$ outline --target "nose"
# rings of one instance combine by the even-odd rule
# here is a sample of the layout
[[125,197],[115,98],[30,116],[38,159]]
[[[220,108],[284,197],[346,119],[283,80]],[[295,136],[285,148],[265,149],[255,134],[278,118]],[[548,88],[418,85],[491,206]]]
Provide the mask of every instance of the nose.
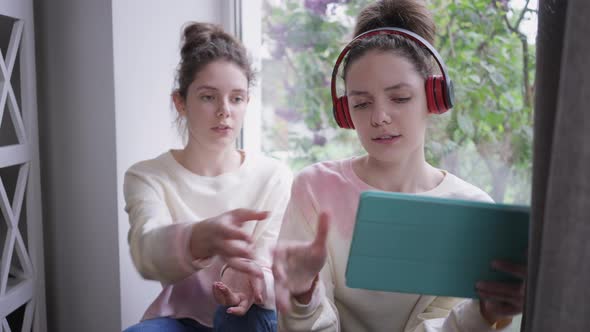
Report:
[[219,118],[225,118],[229,117],[230,113],[230,109],[229,100],[226,100],[225,98],[223,99],[222,99],[218,108],[216,115]]
[[373,127],[377,127],[383,125],[389,124],[393,121],[392,120],[390,113],[385,104],[376,102],[373,111],[371,115],[371,124]]

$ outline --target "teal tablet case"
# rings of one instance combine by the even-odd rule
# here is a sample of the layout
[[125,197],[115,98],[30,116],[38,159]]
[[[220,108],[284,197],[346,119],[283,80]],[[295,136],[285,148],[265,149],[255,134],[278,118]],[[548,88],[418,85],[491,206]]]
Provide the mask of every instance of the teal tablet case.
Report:
[[468,298],[478,298],[475,288],[476,282],[481,280],[516,281],[512,276],[492,269],[490,262],[495,259],[503,259],[519,263],[525,263],[530,212],[529,207],[480,202],[437,198],[407,194],[384,192],[365,192],[361,194],[346,272],[346,285],[351,288]]

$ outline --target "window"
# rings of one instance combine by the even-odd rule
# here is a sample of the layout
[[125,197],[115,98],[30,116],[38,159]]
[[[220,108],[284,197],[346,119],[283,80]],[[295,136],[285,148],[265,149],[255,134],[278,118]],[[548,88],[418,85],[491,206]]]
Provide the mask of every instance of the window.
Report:
[[[450,112],[433,118],[428,134],[426,150],[428,161],[461,177],[485,190],[498,202],[528,204],[530,200],[532,157],[532,118],[535,60],[536,0],[432,0],[427,3],[433,13],[438,28],[435,46],[445,60],[456,87],[456,107]],[[265,153],[286,161],[295,172],[312,163],[329,159],[345,158],[363,153],[354,131],[338,129],[332,117],[332,107],[329,88],[332,67],[341,49],[351,37],[355,14],[371,0],[257,0],[248,11],[260,11],[261,27],[251,22],[252,12],[243,20],[243,37],[252,41],[247,45],[251,50],[257,39],[260,44],[254,51],[260,71],[261,122],[255,125],[262,128],[258,145]],[[251,134],[252,127],[245,127],[245,137]]]
[[[428,0],[428,6],[432,11],[438,28],[435,46],[445,61],[456,88],[456,105],[452,111],[434,118],[427,134],[427,161],[449,171],[485,190],[498,202],[521,204],[530,204],[533,129],[532,121],[538,0]],[[295,172],[314,162],[360,155],[363,151],[353,130],[338,129],[332,117],[332,106],[329,88],[332,67],[342,47],[350,40],[355,16],[370,0],[249,0],[242,14],[242,37],[253,54],[261,77],[253,100],[261,100],[249,110],[255,121],[247,121],[244,131],[245,145],[261,150],[288,163]],[[520,318],[511,325],[512,332],[519,330]]]

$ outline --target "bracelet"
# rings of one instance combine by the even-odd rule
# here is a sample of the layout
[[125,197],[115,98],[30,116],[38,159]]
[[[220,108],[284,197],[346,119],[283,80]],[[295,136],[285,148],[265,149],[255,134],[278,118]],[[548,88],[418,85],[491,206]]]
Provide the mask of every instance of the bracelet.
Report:
[[224,273],[227,269],[229,266],[228,264],[224,264],[221,269],[220,272],[219,278],[221,279]]

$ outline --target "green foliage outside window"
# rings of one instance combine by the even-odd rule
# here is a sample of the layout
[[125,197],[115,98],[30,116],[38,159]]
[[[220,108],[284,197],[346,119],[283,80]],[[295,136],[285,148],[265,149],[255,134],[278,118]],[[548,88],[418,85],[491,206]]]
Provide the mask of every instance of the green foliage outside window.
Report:
[[[431,0],[427,2],[434,15],[438,30],[435,46],[444,59],[456,88],[456,106],[452,111],[440,116],[433,116],[426,140],[427,159],[436,166],[446,169],[487,191],[497,202],[528,203],[530,198],[530,178],[532,162],[532,102],[535,61],[535,46],[521,30],[521,26],[528,16],[536,14],[527,1],[523,10],[512,9],[511,1],[469,0]],[[263,45],[266,54],[263,59],[262,72],[263,121],[264,127],[263,150],[272,155],[287,160],[294,170],[319,161],[344,158],[364,153],[354,131],[338,129],[332,117],[332,107],[329,87],[332,67],[342,47],[350,40],[355,16],[370,0],[292,0],[282,1],[264,0]]]

